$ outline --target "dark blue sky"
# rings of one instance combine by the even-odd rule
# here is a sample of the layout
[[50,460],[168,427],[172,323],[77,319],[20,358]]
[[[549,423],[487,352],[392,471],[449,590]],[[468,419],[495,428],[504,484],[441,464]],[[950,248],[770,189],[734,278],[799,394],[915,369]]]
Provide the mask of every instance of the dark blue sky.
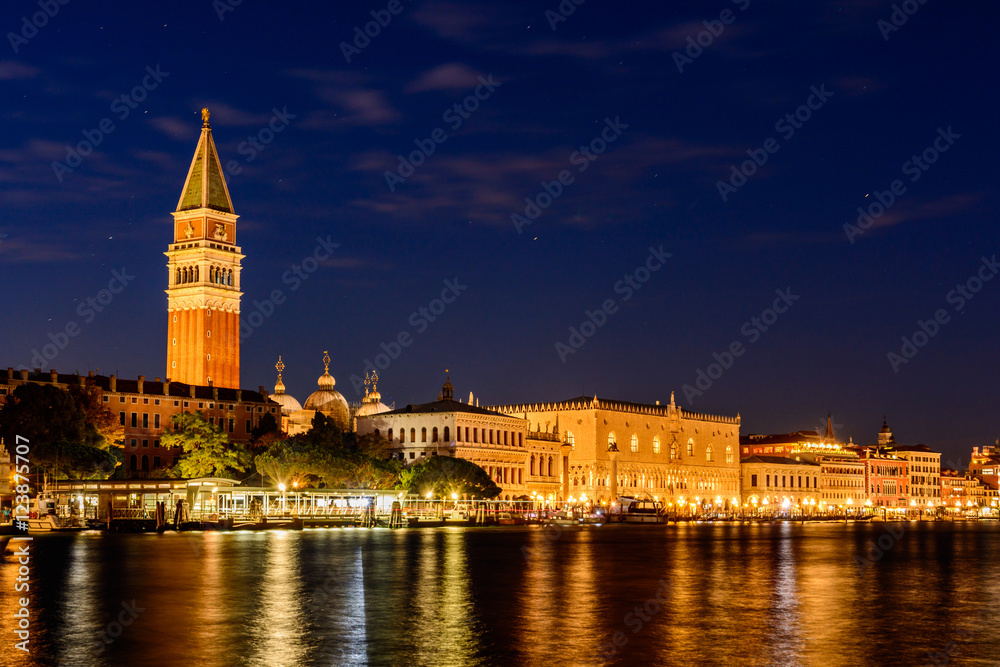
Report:
[[[873,1],[616,3],[587,0],[553,30],[545,14],[560,3],[410,2],[348,63],[340,47],[389,3],[242,3],[219,17],[220,1],[157,5],[70,2],[27,40],[6,38],[0,49],[3,124],[0,133],[0,265],[3,365],[31,365],[31,355],[71,321],[82,329],[46,368],[162,377],[166,357],[165,258],[171,220],[200,128],[199,109],[208,105],[221,158],[238,164],[229,180],[243,253],[244,319],[276,288],[287,298],[242,344],[242,384],[273,386],[275,358],[283,354],[287,389],[302,401],[314,388],[327,349],[339,388],[352,402],[359,398],[348,379],[403,331],[413,340],[382,373],[381,394],[398,405],[434,399],[448,367],[459,397],[473,390],[482,403],[563,399],[584,393],[633,401],[676,400],[692,410],[743,416],[743,434],[817,428],[832,410],[840,437],[873,442],[884,412],[903,443],[924,442],[945,452],[943,464],[1000,435],[995,415],[1000,280],[989,281],[965,304],[948,295],[1000,249],[996,218],[996,7],[991,3],[926,2],[895,31],[880,30],[879,20],[891,20],[894,3]],[[439,127],[447,139],[392,192],[384,175]],[[609,298],[614,304],[605,324],[563,363],[555,347]],[[936,334],[895,372],[887,356],[940,308],[947,312]],[[573,182],[519,234],[511,218],[565,170]],[[872,226],[850,240],[844,228],[898,179],[902,194]],[[314,252],[317,236],[341,245],[297,290],[282,276]],[[123,267],[135,279],[90,321],[77,310]],[[744,352],[699,396],[683,389],[737,341]],[[717,184],[748,158],[747,150],[768,161],[723,201]],[[419,314],[454,279],[468,288],[422,331]],[[671,255],[628,300],[624,282],[660,246]],[[20,33],[36,2],[8,2],[0,15],[3,33]],[[86,133],[102,142],[69,173],[52,168]],[[723,30],[678,71],[676,55],[721,15]],[[600,135],[608,117],[626,125],[593,161],[574,153]],[[294,116],[262,151],[245,142],[267,127],[275,108]],[[464,118],[447,112],[476,91],[480,75],[501,82]],[[934,144],[939,128],[954,135],[926,171],[904,164]],[[754,323],[786,288],[798,298],[763,332]],[[134,110],[114,101],[145,82]],[[782,120],[806,103],[801,124]]]

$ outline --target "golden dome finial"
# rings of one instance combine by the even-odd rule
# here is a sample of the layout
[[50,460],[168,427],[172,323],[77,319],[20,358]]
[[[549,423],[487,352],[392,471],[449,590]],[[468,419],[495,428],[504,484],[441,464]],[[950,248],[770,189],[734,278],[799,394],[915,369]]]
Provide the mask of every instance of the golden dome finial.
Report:
[[328,354],[328,351],[324,351],[323,361],[324,365],[324,372],[328,374],[329,366],[331,360]]
[[204,126],[209,126],[209,121],[210,113],[208,108],[203,108],[201,111],[201,115],[203,122]]
[[372,391],[375,392],[377,391],[377,384],[378,378],[377,371],[373,371],[372,374]]
[[275,387],[275,394],[280,394],[284,393],[285,387],[282,380],[282,371],[284,370],[285,366],[282,361],[280,354],[275,367],[278,372],[277,381]]

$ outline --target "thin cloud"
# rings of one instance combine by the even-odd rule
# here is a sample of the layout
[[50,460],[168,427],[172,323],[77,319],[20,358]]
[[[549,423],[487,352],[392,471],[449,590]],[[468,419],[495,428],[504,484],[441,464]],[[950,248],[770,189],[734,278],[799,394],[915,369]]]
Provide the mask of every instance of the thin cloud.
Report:
[[405,93],[414,93],[438,90],[465,90],[477,85],[479,75],[476,71],[461,63],[447,63],[434,68],[423,73],[403,89]]

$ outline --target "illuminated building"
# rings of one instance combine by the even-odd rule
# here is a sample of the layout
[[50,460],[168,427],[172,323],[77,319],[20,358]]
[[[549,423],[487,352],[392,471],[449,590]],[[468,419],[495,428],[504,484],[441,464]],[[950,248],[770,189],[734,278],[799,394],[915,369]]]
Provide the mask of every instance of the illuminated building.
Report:
[[503,499],[530,498],[533,494],[552,500],[553,505],[559,499],[560,453],[560,440],[556,433],[529,431],[529,421],[492,410],[455,400],[453,384],[446,380],[436,401],[371,414],[357,415],[357,431],[359,435],[371,434],[389,440],[393,445],[393,454],[409,465],[433,456],[451,456],[468,460],[483,468],[502,490]]
[[180,449],[160,447],[160,438],[174,415],[184,412],[201,412],[209,422],[221,428],[231,441],[249,442],[251,430],[267,412],[278,419],[280,406],[269,400],[263,386],[253,391],[161,381],[160,377],[148,382],[141,374],[136,380],[99,375],[58,374],[55,370],[47,372],[7,369],[6,378],[0,377],[0,406],[17,386],[28,383],[47,383],[65,390],[72,386],[92,386],[102,390],[102,404],[116,415],[124,426],[124,465],[129,475],[139,477],[155,474],[155,470],[172,466],[181,454]]
[[213,139],[206,109],[202,111],[203,123],[202,130],[177,207],[174,213],[173,240],[165,254],[168,259],[168,310],[167,379],[191,385],[205,385],[239,389],[240,341],[239,337],[241,249],[235,244],[237,216],[234,211]]
[[974,447],[972,453],[969,468],[969,472],[995,487],[1000,483],[1000,440],[997,444],[990,446]]
[[862,507],[866,502],[865,481],[865,467],[855,452],[845,448],[843,444],[836,442],[829,417],[826,433],[822,436],[816,430],[779,434],[763,435],[751,434],[740,438],[740,453],[742,462],[754,457],[777,457],[818,466],[819,490],[817,502],[824,511],[835,508]]
[[921,444],[897,446],[891,450],[900,458],[908,461],[909,479],[909,492],[910,504],[921,509],[931,509],[941,503],[940,492],[940,465],[941,453],[930,450],[927,446]]
[[820,485],[820,464],[778,456],[759,456],[755,455],[741,460],[740,465],[742,480],[742,501],[745,506],[768,511],[790,511],[795,509],[804,513],[810,513],[817,510],[822,499]]
[[717,505],[720,510],[739,504],[740,478],[738,454],[740,417],[719,416],[689,412],[676,405],[672,393],[669,405],[635,403],[584,396],[564,401],[491,406],[491,410],[525,420],[537,431],[555,434],[565,448],[566,477],[562,479],[566,495],[579,498],[583,495],[596,501],[612,502],[615,495],[649,495],[671,504],[697,505],[704,509]]

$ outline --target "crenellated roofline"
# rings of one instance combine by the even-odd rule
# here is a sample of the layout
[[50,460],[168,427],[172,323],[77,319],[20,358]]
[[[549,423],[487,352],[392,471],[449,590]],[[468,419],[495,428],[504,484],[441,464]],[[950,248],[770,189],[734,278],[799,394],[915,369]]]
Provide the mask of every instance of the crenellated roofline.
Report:
[[583,396],[562,401],[488,406],[490,410],[507,414],[584,410],[602,410],[667,417],[671,415],[671,410],[678,411],[681,418],[702,421],[740,425],[741,419],[739,415],[733,417],[691,412],[674,405],[646,404]]

